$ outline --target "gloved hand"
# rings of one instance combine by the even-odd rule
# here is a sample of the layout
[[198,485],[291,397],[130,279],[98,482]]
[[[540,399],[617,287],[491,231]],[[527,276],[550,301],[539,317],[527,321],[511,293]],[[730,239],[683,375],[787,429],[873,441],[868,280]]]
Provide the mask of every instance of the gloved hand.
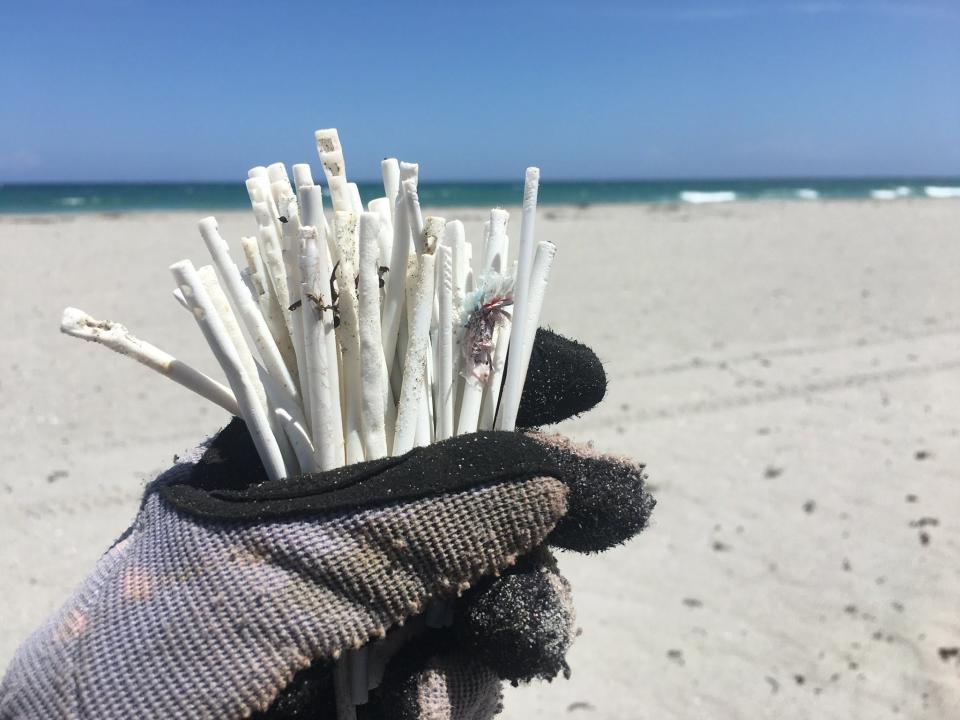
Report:
[[[334,717],[335,699],[349,696],[343,681],[375,688],[356,713],[369,718],[491,718],[500,708],[500,680],[550,679],[567,668],[564,658],[574,630],[567,582],[560,576],[547,545],[593,553],[627,540],[644,527],[654,503],[644,489],[642,467],[625,460],[599,456],[564,439],[535,432],[479,432],[416,449],[403,456],[367,462],[315,475],[268,483],[244,424],[237,420],[149,484],[136,519],[62,609],[21,646],[0,686],[0,718],[200,718],[204,719]],[[588,409],[602,398],[606,382],[601,365],[589,349],[541,329],[533,354],[519,417],[521,426],[539,426]],[[370,678],[332,671],[336,660],[361,647],[368,656]]]

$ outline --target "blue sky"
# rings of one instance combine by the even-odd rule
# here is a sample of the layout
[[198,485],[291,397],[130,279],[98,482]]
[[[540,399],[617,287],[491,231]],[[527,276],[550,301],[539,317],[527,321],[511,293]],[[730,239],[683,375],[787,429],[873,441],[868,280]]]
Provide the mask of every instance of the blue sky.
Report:
[[960,3],[950,1],[852,2],[655,2],[591,0],[488,0],[484,2],[234,2],[110,0],[0,3],[0,181],[239,180],[252,165],[316,160],[311,131],[319,127],[339,127],[352,178],[377,178],[380,159],[388,154],[420,162],[424,176],[433,179],[501,179],[521,177],[524,166],[539,163],[546,179],[923,174],[960,174]]

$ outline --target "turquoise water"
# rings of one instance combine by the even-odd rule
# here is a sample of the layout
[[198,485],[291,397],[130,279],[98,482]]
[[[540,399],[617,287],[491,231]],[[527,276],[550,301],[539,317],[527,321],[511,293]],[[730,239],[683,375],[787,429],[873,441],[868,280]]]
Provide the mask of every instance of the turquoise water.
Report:
[[[823,179],[809,178],[787,179],[545,182],[540,185],[540,204],[650,203],[693,203],[780,199],[807,201],[822,199],[879,199],[894,200],[906,197],[960,197],[960,177],[916,178],[891,177],[859,179]],[[160,210],[208,210],[245,209],[249,206],[244,182],[231,183],[0,184],[0,213],[105,212]],[[421,204],[428,206],[475,206],[518,205],[522,197],[522,183],[494,182],[468,183],[455,182],[425,183],[420,188]],[[381,185],[360,183],[360,191],[365,201],[383,194]]]

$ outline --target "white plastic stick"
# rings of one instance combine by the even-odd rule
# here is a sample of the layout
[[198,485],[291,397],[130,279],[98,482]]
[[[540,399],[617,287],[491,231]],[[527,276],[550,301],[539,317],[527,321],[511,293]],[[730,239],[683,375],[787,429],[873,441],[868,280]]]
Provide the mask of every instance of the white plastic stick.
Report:
[[[312,439],[320,469],[329,470],[344,464],[344,453],[340,413],[334,413],[332,402],[334,395],[339,399],[339,383],[332,384],[338,377],[338,373],[330,373],[327,355],[327,344],[324,337],[324,322],[321,315],[330,311],[320,311],[309,297],[302,306],[303,316],[306,366],[308,371],[308,386],[311,397],[309,404],[311,415],[310,426]],[[302,287],[305,298],[314,291],[312,287],[305,282]]]
[[[287,471],[292,472],[301,466],[288,438],[271,409],[272,394],[265,390],[264,378],[270,377],[255,360],[252,354],[227,298],[220,285],[213,267],[208,265],[200,267],[197,272],[223,322],[228,335],[236,349],[246,376],[255,390],[277,443]],[[193,312],[180,287],[174,289],[174,294],[188,312]],[[296,408],[296,403],[291,399],[289,404]]]
[[[433,406],[432,395],[430,388],[432,384],[430,370],[432,363],[432,349],[428,343],[421,394],[418,410],[414,444],[418,446],[425,446],[430,444],[433,440],[434,419],[432,410]],[[434,286],[437,280],[434,279]]]
[[[319,467],[312,443],[308,442],[310,452],[305,452],[300,434],[307,434],[307,422],[299,405],[270,375],[261,364],[257,363],[257,375],[267,394],[267,404],[270,409],[272,424],[277,441],[286,459],[287,453],[294,455],[287,463],[287,470],[298,466],[301,472],[315,472]],[[292,427],[276,416],[276,410],[283,410],[291,419]],[[284,444],[290,449],[284,453]]]
[[[285,215],[285,205],[288,203],[287,196],[293,196],[293,191],[285,165],[281,161],[268,166],[268,177],[270,185],[270,190],[275,202],[277,209],[277,220],[281,216]],[[282,235],[282,226],[280,230]]]
[[437,401],[435,412],[436,418],[436,438],[439,442],[452,436],[454,429],[454,413],[453,338],[453,312],[454,308],[453,289],[453,270],[452,249],[444,243],[438,249],[439,276],[440,280],[439,291],[439,315],[437,365],[436,369]]
[[310,186],[302,186],[298,189],[299,193],[300,218],[301,224],[315,227],[325,238],[331,236],[331,231],[323,210],[323,198],[321,186],[312,185]]
[[467,434],[477,432],[482,405],[484,386],[472,375],[464,379],[457,429],[457,435]]
[[[291,190],[289,184],[282,182],[275,183],[279,205],[281,210],[282,227],[283,231],[282,254],[286,277],[286,284],[290,301],[287,309],[290,319],[290,335],[296,359],[296,379],[300,388],[303,402],[308,404],[308,396],[304,388],[306,370],[302,367],[304,350],[303,345],[303,327],[299,317],[302,298],[300,294],[301,278],[299,256],[301,226],[298,203]],[[306,413],[309,417],[309,409],[305,407]]]
[[277,162],[267,166],[268,176],[271,183],[272,184],[279,181],[284,181],[289,183],[289,177],[284,163],[280,162]]
[[259,308],[241,279],[239,271],[229,253],[229,248],[225,240],[220,236],[215,218],[209,217],[200,221],[199,226],[201,234],[224,283],[225,290],[241,318],[266,368],[271,374],[292,397],[299,398],[296,385]]
[[351,212],[336,212],[334,226],[339,256],[339,263],[336,270],[340,324],[337,330],[337,336],[341,351],[341,370],[345,391],[343,399],[345,403],[344,436],[346,451],[346,463],[351,464],[364,459],[361,431],[361,391],[360,347],[357,291],[355,283],[356,273],[353,258],[358,241],[358,218]]
[[[510,350],[510,366],[515,362],[520,369],[521,382],[519,395],[507,397],[506,388],[500,399],[499,416],[508,413],[512,414],[514,425],[520,408],[520,401],[523,395],[523,381],[527,376],[527,370],[530,365],[530,357],[540,321],[540,311],[543,306],[543,298],[546,291],[554,256],[558,250],[555,244],[545,241],[537,242],[537,250],[530,278],[530,292],[525,321],[526,331],[522,342],[514,345],[511,337]],[[515,324],[517,317],[517,310],[513,315]]]
[[539,168],[531,167],[526,170],[517,271],[514,290],[513,318],[510,339],[510,353],[522,362],[510,362],[506,370],[496,428],[502,430],[514,430],[523,387],[525,371],[523,359],[530,351],[526,348],[530,281],[536,248],[534,236],[534,230],[539,182]]
[[525,349],[523,360],[523,375],[525,379],[527,373],[541,313],[544,297],[557,247],[549,241],[539,241],[530,280],[530,290],[527,317],[527,331],[524,345]]
[[342,148],[336,127],[327,129],[319,129],[315,131],[315,137],[318,153],[327,152],[341,152]]
[[185,298],[179,288],[175,288],[172,292],[174,297],[181,306],[185,309],[189,310],[189,307],[187,303]]
[[[435,372],[434,348],[433,343],[434,330],[438,316],[438,303],[435,294],[431,299],[431,323],[427,338],[427,350],[422,393],[419,404],[415,442],[416,446],[426,446],[434,440],[435,422],[434,410],[435,406],[433,389]],[[429,217],[424,219],[421,229],[419,246],[434,255],[442,240],[445,228],[446,219],[439,217]],[[407,303],[408,319],[413,317],[413,306],[416,301],[415,293],[409,291],[410,287],[416,288],[416,283],[408,277],[408,292]],[[434,288],[437,283],[437,277],[434,277]],[[416,210],[420,210],[417,202]]]
[[239,407],[269,479],[276,480],[286,476],[286,471],[279,447],[271,429],[269,421],[241,364],[237,351],[229,337],[223,323],[201,281],[192,263],[187,259],[171,265],[170,270],[190,306],[193,316],[227,377],[236,397]]
[[[404,208],[415,253],[419,258],[425,251],[425,221],[422,215],[417,188],[418,178],[418,165],[409,163],[400,163],[402,195],[405,204]],[[418,401],[418,406],[415,436],[415,444],[421,446],[431,443],[434,424],[431,412],[432,406],[432,394],[430,390],[433,361],[429,330],[425,339],[427,347],[426,364],[421,388],[422,396]],[[406,311],[409,331],[413,321],[417,284],[414,277],[417,270],[416,263],[407,263]],[[434,316],[435,304],[431,297],[431,327]]]
[[378,247],[377,263],[388,268],[392,253],[393,233],[392,212],[389,199],[384,197],[371,200],[368,204],[369,211],[375,213],[379,216]]
[[300,188],[314,186],[314,182],[312,177],[312,173],[310,165],[306,163],[299,163],[292,166],[294,178],[294,184],[299,196]]
[[314,454],[314,449],[307,431],[303,424],[296,421],[288,411],[282,408],[275,408],[273,412],[278,424],[288,439],[295,453],[302,472],[307,473],[317,472],[318,466]]
[[[485,392],[488,388],[471,374],[465,375],[461,372],[463,382],[456,434],[460,435],[474,432],[481,428],[481,417]],[[484,226],[484,243],[483,260],[477,269],[477,277],[479,282],[488,277],[494,269],[491,264],[498,256],[496,251],[487,252],[493,243],[491,239],[491,221],[487,221]],[[500,342],[505,343],[508,336],[501,332],[495,332],[494,337],[500,337]],[[467,282],[471,284],[469,271],[467,277]],[[461,341],[464,330],[461,326]],[[471,246],[467,246],[468,254]]]
[[[328,175],[327,179],[331,202],[334,212],[352,212],[354,207],[348,183],[343,175]],[[331,161],[327,158],[324,166]]]
[[363,212],[363,205],[358,185],[352,182],[348,184],[348,189],[351,211],[358,216]]
[[[262,405],[266,410],[266,393],[257,376],[255,360],[245,339],[236,317],[220,285],[213,267],[208,264],[197,269],[198,274],[222,320],[228,335],[236,348],[243,368],[251,382]],[[177,289],[186,304],[186,299],[181,289]]]
[[289,308],[291,301],[287,280],[281,241],[273,225],[261,225],[258,230],[258,237],[266,275],[278,301],[287,331],[288,336],[292,337],[292,321]]
[[[246,186],[251,204],[259,224],[272,224],[279,235],[281,231],[279,220],[279,213],[272,194],[271,183],[265,167],[264,172],[251,175],[246,182]],[[251,172],[258,169],[254,168]]]
[[258,372],[259,367],[254,358],[228,300],[217,279],[213,266],[206,265],[197,269],[197,273],[223,323],[225,329],[236,350],[246,377],[253,388],[264,412],[283,459],[284,465],[288,473],[294,473],[300,466],[294,450],[285,432],[272,412],[271,405],[268,401],[268,395],[260,377],[265,374]]
[[286,357],[287,352],[293,348],[291,344],[288,350],[285,345],[290,342],[285,329],[285,324],[279,304],[270,284],[265,275],[257,239],[253,237],[242,237],[241,243],[248,265],[247,270],[254,287],[252,294],[257,304],[282,357]]
[[[335,240],[324,215],[322,189],[318,186],[301,188],[301,197],[302,223],[316,228],[317,234],[316,248],[317,256],[309,271],[300,268],[303,281],[308,283],[314,296],[327,298],[323,304],[329,305],[333,303],[330,287],[333,264],[330,260],[331,254],[331,246],[335,247]],[[339,420],[341,416],[341,405],[339,359],[339,351],[333,326],[333,315],[331,311],[325,311],[317,317],[322,317],[323,329],[323,338],[327,345],[326,356],[331,392],[330,404],[331,410]],[[336,436],[338,445],[343,445],[342,424]]]
[[491,228],[490,220],[489,219],[483,223],[481,246],[480,244],[479,252],[475,254],[480,264],[479,272],[482,272],[485,267],[484,262],[487,257],[487,247],[489,240]]
[[[331,392],[331,408],[334,418],[338,419],[337,428],[334,429],[336,439],[339,443],[341,455],[345,455],[345,446],[343,430],[344,382],[335,316],[333,311],[327,311],[322,314],[322,325],[323,337],[325,341]],[[335,239],[331,239],[324,247],[324,242],[318,241],[317,274],[314,286],[320,289],[322,296],[327,297],[331,304],[333,295],[333,274],[334,262],[332,261],[330,245],[335,245]]]
[[69,307],[64,310],[61,322],[61,332],[70,336],[100,344],[118,353],[129,357],[203,397],[221,407],[232,415],[239,416],[240,412],[233,392],[227,387],[157,347],[132,335],[126,327],[113,321],[99,321],[78,308]]
[[[253,356],[226,295],[220,285],[213,267],[207,264],[197,269],[197,273],[222,321],[227,334],[236,350],[246,377],[253,388],[269,423],[288,472],[293,472],[300,467],[295,451],[272,411],[261,377],[264,373],[258,372],[259,367]],[[177,288],[182,298],[183,294],[181,289]],[[190,310],[189,302],[185,306]]]
[[251,295],[252,296],[259,299],[260,295],[259,289],[256,285],[249,267],[247,267],[240,270],[241,279]]
[[387,407],[391,405],[381,337],[380,308],[379,304],[378,241],[381,219],[376,213],[366,212],[360,216],[359,237],[359,255],[360,261],[358,295],[358,305],[360,372],[362,395],[361,412],[363,439],[367,459],[376,459],[387,455],[386,426]]
[[323,129],[315,131],[315,138],[318,152],[331,196],[331,203],[335,212],[353,211],[353,209],[346,177],[345,162],[338,134],[336,129]]
[[259,246],[255,237],[241,237],[241,246],[250,271],[251,278],[255,285],[259,296],[267,291],[262,260],[259,253]]
[[385,362],[389,372],[392,373],[396,352],[401,320],[406,303],[406,279],[409,254],[411,244],[409,226],[406,220],[406,203],[401,190],[395,203],[394,230],[391,257],[386,275],[384,300],[381,315],[381,331]]
[[406,207],[406,212],[415,249],[418,255],[424,253],[423,242],[423,231],[424,221],[422,214],[420,205],[416,178],[403,181],[404,196]]
[[[478,425],[479,430],[489,430],[494,428],[508,351],[512,321],[506,318],[493,332],[494,349],[491,358],[491,370],[484,393]],[[491,210],[489,238],[485,248],[487,268],[493,272],[504,273],[509,252],[509,239],[506,232],[509,215],[504,209]],[[516,276],[517,266],[514,262],[512,273]]]
[[445,230],[445,237],[452,250],[453,272],[453,312],[452,321],[454,325],[453,338],[454,345],[453,354],[453,377],[455,386],[453,396],[455,400],[454,416],[459,418],[459,398],[461,355],[461,346],[463,330],[460,320],[466,289],[466,280],[469,264],[464,226],[458,219],[447,223]]
[[435,265],[434,248],[425,247],[425,252],[418,258],[412,320],[410,327],[402,381],[393,449],[394,455],[400,455],[412,449],[416,435],[417,419],[424,387],[426,360],[429,349],[429,333],[433,302]]
[[381,170],[385,195],[389,203],[389,210],[391,214],[391,223],[395,223],[396,219],[394,213],[397,197],[399,193],[400,179],[400,172],[398,160],[395,158],[388,158],[381,161]]
[[[289,183],[284,181],[279,181],[274,183],[272,187],[276,198],[281,226],[281,247],[286,261],[288,257],[287,252],[295,255],[300,224],[300,217],[298,201]],[[288,267],[288,284],[291,270],[296,274],[297,261],[293,260],[292,267]]]
[[327,249],[324,241],[312,226],[304,226],[301,230],[302,241],[300,258],[302,279],[301,294],[304,299],[301,307],[307,375],[307,390],[310,394],[309,406],[311,435],[321,469],[326,470],[341,466],[344,462],[343,432],[340,410],[340,389],[332,311],[319,306],[330,306],[332,301],[329,295],[329,280],[330,272]]
[[505,269],[508,250],[508,239],[506,229],[510,214],[505,210],[497,208],[490,211],[489,234],[484,248],[483,267],[488,268],[498,273],[503,273]]
[[500,326],[495,329],[493,334],[494,350],[491,356],[491,370],[484,393],[478,425],[478,430],[489,430],[494,428],[496,423],[496,416],[505,365],[509,347],[509,338],[512,324],[511,320],[504,319]]

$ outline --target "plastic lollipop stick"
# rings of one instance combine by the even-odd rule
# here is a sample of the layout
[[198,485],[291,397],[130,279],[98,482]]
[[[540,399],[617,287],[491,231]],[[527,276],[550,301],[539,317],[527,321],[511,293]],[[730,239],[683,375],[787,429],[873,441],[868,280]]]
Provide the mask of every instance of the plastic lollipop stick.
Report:
[[261,312],[242,280],[238,269],[231,258],[226,241],[220,236],[215,218],[210,217],[200,221],[199,225],[200,231],[223,281],[225,290],[241,318],[257,349],[261,359],[267,369],[293,397],[298,398],[299,394],[288,367],[285,363]]
[[157,347],[132,335],[124,325],[111,321],[99,321],[78,308],[69,307],[64,310],[61,322],[61,332],[70,336],[94,342],[133,359],[221,407],[232,415],[239,416],[240,411],[233,392],[227,387]]
[[413,448],[416,434],[417,418],[424,389],[426,358],[429,351],[429,329],[433,303],[434,269],[435,258],[432,252],[425,252],[419,259],[419,263],[414,294],[415,299],[413,317],[408,339],[393,447],[393,453],[398,456]]
[[292,166],[294,178],[294,184],[299,196],[300,188],[314,186],[310,165],[306,163],[299,163]]
[[386,410],[388,403],[387,371],[385,366],[381,336],[379,297],[379,277],[377,259],[379,250],[378,241],[381,219],[376,213],[365,212],[360,216],[359,245],[360,266],[359,271],[358,310],[362,404],[361,411],[363,438],[367,459],[374,459],[386,456],[388,452],[386,437]]
[[446,245],[441,245],[438,250],[438,260],[440,268],[438,341],[436,427],[436,439],[440,441],[453,436],[454,418],[453,412],[454,408],[453,343],[453,317],[454,313],[453,286],[453,270],[452,249]]
[[[531,167],[526,172],[517,271],[514,290],[513,319],[510,337],[510,352],[514,357],[525,358],[529,351],[525,346],[528,336],[527,330],[530,280],[536,248],[534,237],[534,231],[539,183],[539,169]],[[497,420],[497,429],[510,430],[515,428],[517,414],[522,393],[525,369],[523,361],[508,364],[504,380],[503,389]]]
[[399,190],[400,182],[400,172],[398,160],[395,158],[388,158],[381,161],[381,170],[385,195],[389,203],[389,210],[391,214],[391,223],[395,223],[394,211]]
[[217,312],[192,263],[188,259],[174,264],[169,268],[190,306],[192,314],[223,370],[236,397],[241,416],[245,421],[268,477],[272,480],[283,478],[287,475],[281,453],[267,417],[258,399],[251,383],[244,373],[238,354]]
[[340,258],[336,270],[338,293],[338,310],[340,323],[336,333],[341,352],[341,369],[345,404],[344,431],[347,464],[354,463],[364,459],[361,431],[361,382],[358,301],[355,282],[356,274],[353,258],[358,240],[358,219],[352,212],[336,212],[334,228]]

